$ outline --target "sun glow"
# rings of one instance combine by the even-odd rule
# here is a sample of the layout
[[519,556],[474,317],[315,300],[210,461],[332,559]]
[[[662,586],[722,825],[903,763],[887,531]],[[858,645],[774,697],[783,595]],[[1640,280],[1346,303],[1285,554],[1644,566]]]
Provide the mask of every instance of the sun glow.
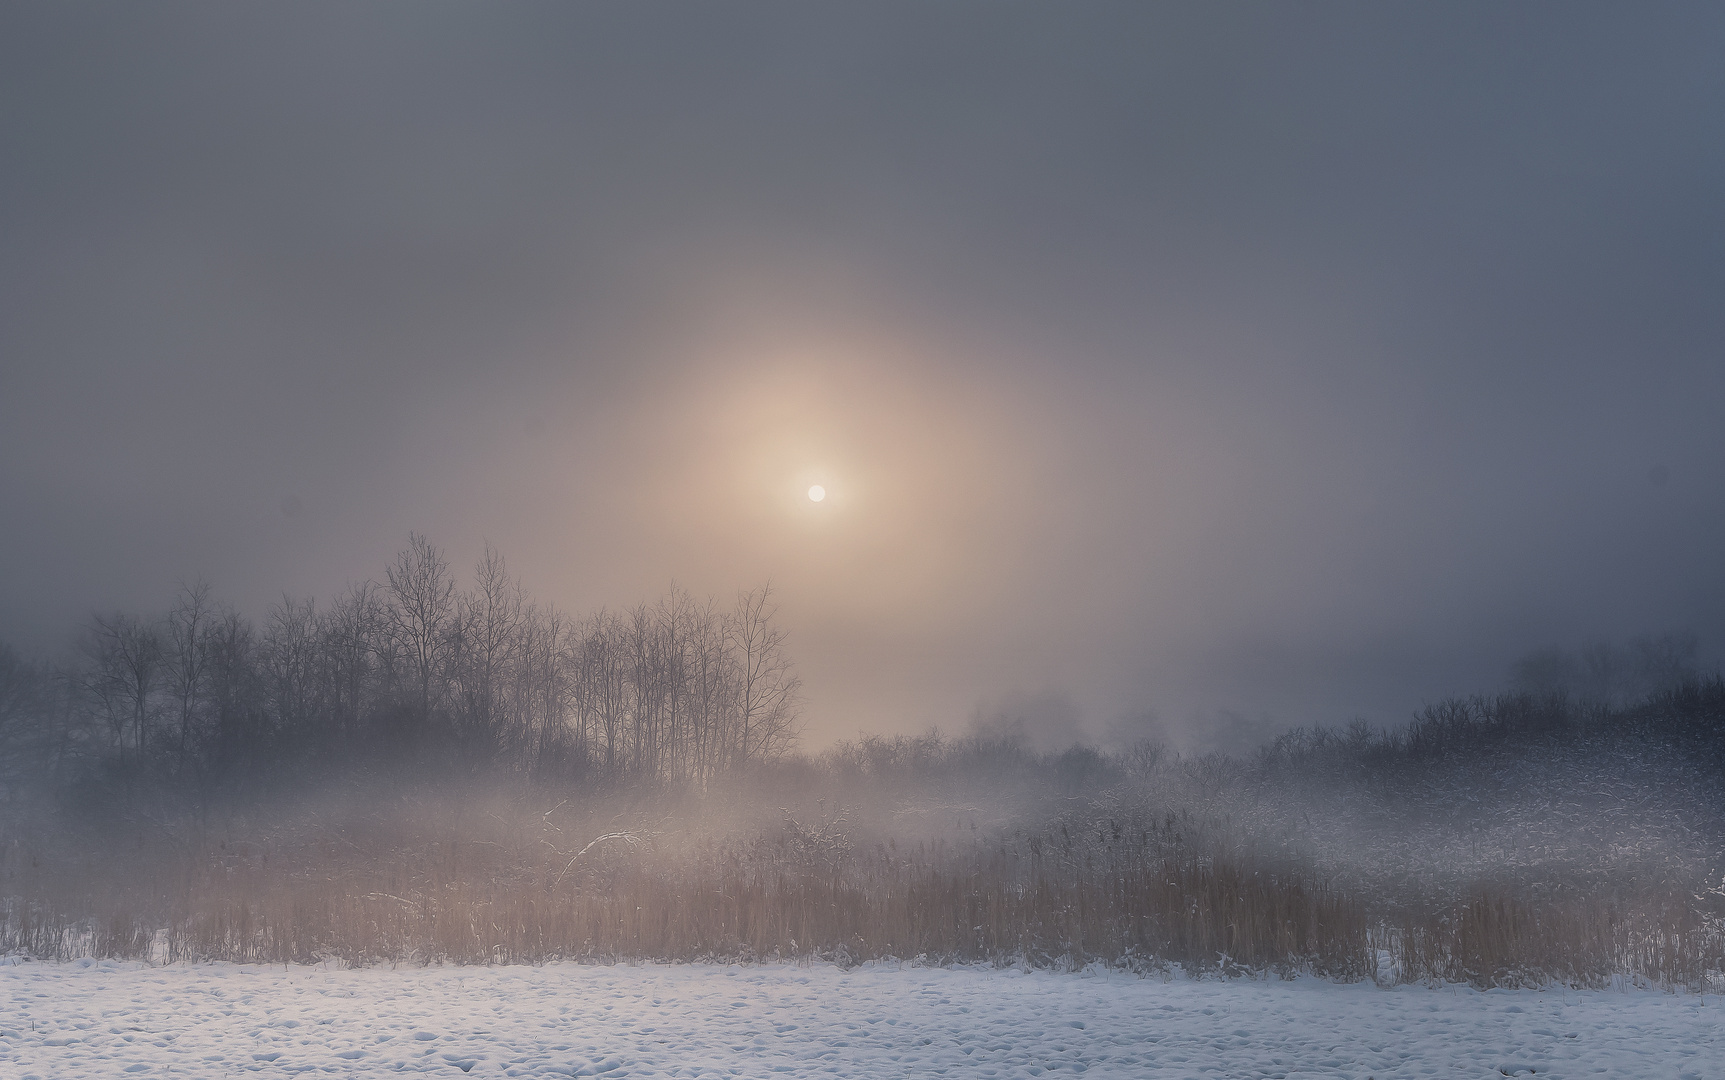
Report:
[[808,494],[808,498],[814,502],[821,502],[826,496],[826,492],[824,487],[819,484],[809,487]]

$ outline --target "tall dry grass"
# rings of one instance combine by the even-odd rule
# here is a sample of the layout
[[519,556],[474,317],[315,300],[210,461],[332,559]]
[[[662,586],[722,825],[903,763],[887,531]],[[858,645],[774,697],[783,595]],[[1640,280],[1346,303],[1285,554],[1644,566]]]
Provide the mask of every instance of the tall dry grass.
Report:
[[285,961],[331,956],[351,962],[426,960],[533,962],[557,958],[694,960],[811,956],[847,963],[885,958],[1075,966],[1094,961],[1136,965],[1178,964],[1189,970],[1308,970],[1354,978],[1371,971],[1364,913],[1346,900],[1292,878],[1263,879],[1234,866],[1201,859],[1132,860],[1077,876],[1009,852],[959,868],[922,855],[874,858],[840,872],[719,856],[674,872],[649,865],[616,869],[601,882],[554,885],[554,874],[528,873],[513,881],[444,880],[397,892],[387,892],[385,875],[338,882],[298,881],[292,889],[209,888],[196,894],[168,931],[168,958]]
[[[1076,965],[1097,961],[1143,966],[1177,964],[1189,970],[1312,970],[1347,978],[1371,973],[1365,913],[1359,905],[1286,867],[1273,873],[1199,851],[1170,824],[1063,826],[1006,836],[860,842],[842,813],[803,821],[791,815],[752,831],[617,825],[600,812],[571,818],[559,826],[547,815],[478,815],[426,829],[398,821],[365,831],[327,827],[289,831],[267,844],[210,835],[189,857],[136,860],[129,889],[115,890],[111,872],[80,883],[63,869],[0,859],[13,900],[0,931],[0,947],[50,957],[85,951],[138,957],[151,951],[150,921],[165,931],[157,951],[163,958],[277,962],[333,957],[352,963],[387,961],[538,961],[557,958],[674,960],[817,956],[847,962],[886,958]],[[89,915],[122,928],[93,937]],[[113,911],[135,911],[143,898],[155,898],[148,911],[114,920]]]
[[0,948],[46,958],[88,954],[175,961],[532,963],[558,959],[690,961],[819,958],[846,964],[885,959],[1072,967],[1097,962],[1135,969],[1229,974],[1310,972],[1341,979],[1452,980],[1484,985],[1600,985],[1622,976],[1673,986],[1704,986],[1725,967],[1725,936],[1699,904],[1678,894],[1533,900],[1496,891],[1416,917],[1387,914],[1287,863],[1197,843],[1171,821],[1092,820],[983,839],[859,842],[843,820],[802,820],[790,816],[752,833],[622,827],[593,814],[556,828],[548,818],[484,816],[429,837],[326,829],[296,832],[269,845],[214,838],[187,863],[131,889],[132,907],[109,895],[105,908],[73,908],[65,891],[21,889],[0,922]]
[[1719,982],[1725,971],[1725,925],[1710,916],[1697,897],[1652,889],[1643,895],[1611,901],[1586,896],[1540,901],[1488,891],[1436,914],[1404,921],[1383,931],[1397,967],[1406,979],[1472,983],[1477,986],[1536,986],[1552,982],[1573,986],[1601,987],[1623,978],[1672,987],[1705,989]]

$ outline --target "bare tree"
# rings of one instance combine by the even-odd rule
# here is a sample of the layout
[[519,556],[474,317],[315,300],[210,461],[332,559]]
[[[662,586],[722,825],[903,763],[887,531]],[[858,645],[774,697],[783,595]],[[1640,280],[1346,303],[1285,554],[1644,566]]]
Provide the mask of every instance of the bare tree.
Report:
[[665,683],[662,677],[660,642],[651,609],[643,602],[631,610],[625,623],[628,682],[632,693],[629,723],[625,731],[629,734],[627,768],[639,777],[653,775],[663,713]]
[[564,642],[568,632],[566,617],[556,610],[529,606],[523,614],[517,677],[511,681],[511,709],[520,717],[524,766],[536,770],[557,761],[568,762],[572,754],[586,755],[585,733],[569,728],[569,708],[573,695]]
[[226,609],[212,620],[208,633],[207,692],[211,713],[211,756],[217,763],[226,764],[256,759],[265,743],[268,726],[256,638],[251,624],[234,610]]
[[278,729],[289,738],[315,739],[320,718],[318,622],[314,603],[310,598],[300,602],[284,595],[282,603],[272,608],[263,633],[263,659],[268,681],[268,689]]
[[487,543],[476,569],[474,590],[461,598],[458,617],[460,654],[457,672],[465,728],[484,745],[494,746],[506,728],[508,719],[500,714],[505,701],[504,684],[519,658],[522,629],[527,605],[519,585],[509,577],[504,558]]
[[610,774],[622,766],[628,719],[630,695],[624,624],[615,614],[602,610],[590,618],[580,633],[572,659],[577,722],[591,744],[596,744],[603,769]]
[[154,697],[162,668],[162,640],[155,625],[126,614],[93,617],[82,646],[92,665],[85,683],[109,721],[117,746],[124,751],[129,727],[133,749],[141,754],[146,746],[155,709]]
[[692,611],[687,662],[691,740],[689,751],[689,775],[698,783],[705,785],[722,766],[722,748],[726,730],[731,726],[735,713],[737,681],[727,653],[726,620],[720,617],[710,600],[705,605]]
[[405,654],[416,691],[415,703],[421,723],[427,721],[438,698],[434,692],[442,673],[442,663],[449,647],[455,612],[454,585],[444,556],[423,536],[411,533],[409,547],[398,555],[395,565],[387,569],[387,579],[392,601],[389,612],[391,634]]
[[213,615],[209,584],[200,580],[190,585],[183,585],[166,621],[165,664],[169,692],[177,724],[177,752],[183,760],[190,751],[209,666],[208,634]]
[[358,736],[370,697],[375,694],[379,669],[388,663],[383,638],[388,613],[379,589],[372,581],[366,581],[351,587],[319,620],[318,633],[322,646],[327,686],[325,696],[330,709],[332,734],[343,742],[350,742]]
[[787,749],[796,736],[801,684],[785,651],[786,632],[773,622],[777,612],[769,584],[739,595],[730,628],[732,650],[738,667],[738,699],[737,733],[734,745],[734,763],[740,766],[771,758]]

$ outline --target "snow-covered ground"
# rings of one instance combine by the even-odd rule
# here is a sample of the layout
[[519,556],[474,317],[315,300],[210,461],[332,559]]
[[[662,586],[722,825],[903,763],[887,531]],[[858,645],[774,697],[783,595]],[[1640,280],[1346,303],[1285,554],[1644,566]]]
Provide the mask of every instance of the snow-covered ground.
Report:
[[1024,1076],[1079,1072],[1110,1077],[1500,1077],[1725,1078],[1725,1004],[1720,998],[1650,992],[1492,991],[1295,982],[1207,981],[964,969],[811,966],[520,966],[350,970],[210,965],[147,966],[83,961],[0,965],[0,1077],[48,1080],[136,1075],[200,1077],[315,1072],[332,1075],[563,1076]]

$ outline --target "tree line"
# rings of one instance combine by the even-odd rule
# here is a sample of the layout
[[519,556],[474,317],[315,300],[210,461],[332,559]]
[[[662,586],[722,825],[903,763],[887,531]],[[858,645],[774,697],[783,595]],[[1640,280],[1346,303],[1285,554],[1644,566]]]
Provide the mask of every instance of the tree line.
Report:
[[785,754],[796,738],[801,683],[789,658],[769,586],[743,592],[727,607],[674,587],[657,602],[575,618],[531,600],[488,545],[467,588],[459,587],[442,550],[415,534],[379,580],[356,584],[327,605],[285,597],[259,624],[215,599],[207,583],[183,586],[166,615],[154,619],[123,613],[92,617],[80,635],[78,661],[58,668],[32,664],[0,645],[0,778],[11,783],[91,763],[210,784],[292,763],[322,766],[365,761],[509,768],[525,773],[695,784]]

